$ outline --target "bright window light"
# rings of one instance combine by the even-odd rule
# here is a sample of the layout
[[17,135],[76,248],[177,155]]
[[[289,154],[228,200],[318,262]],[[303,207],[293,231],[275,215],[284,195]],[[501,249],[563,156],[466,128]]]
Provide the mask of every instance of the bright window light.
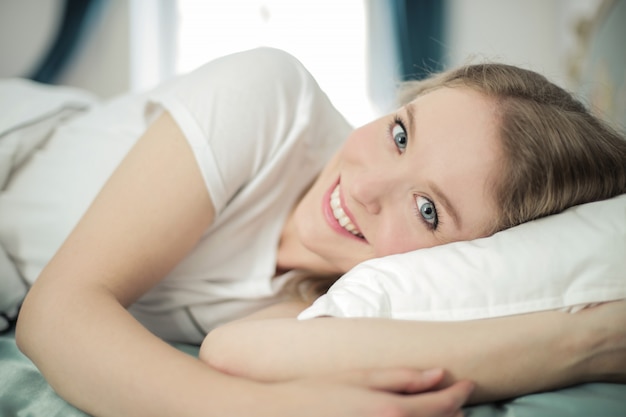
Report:
[[337,108],[353,125],[358,126],[367,122],[377,115],[367,94],[367,58],[365,5],[363,0],[233,0],[225,1],[189,0],[178,0],[178,29],[176,73],[187,72],[219,56],[261,46],[270,46],[285,50],[297,57],[312,74]]

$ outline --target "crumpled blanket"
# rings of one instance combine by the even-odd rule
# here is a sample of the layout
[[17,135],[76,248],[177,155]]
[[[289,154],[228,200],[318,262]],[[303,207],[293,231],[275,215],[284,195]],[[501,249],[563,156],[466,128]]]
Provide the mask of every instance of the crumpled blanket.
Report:
[[[83,90],[69,87],[47,85],[20,78],[0,79],[0,193],[10,184],[12,174],[27,160],[38,147],[43,146],[58,124],[69,119],[86,110],[99,101],[95,96]],[[0,236],[0,332],[8,330],[15,319],[21,302],[28,288],[28,284],[23,280],[3,246],[2,236]]]

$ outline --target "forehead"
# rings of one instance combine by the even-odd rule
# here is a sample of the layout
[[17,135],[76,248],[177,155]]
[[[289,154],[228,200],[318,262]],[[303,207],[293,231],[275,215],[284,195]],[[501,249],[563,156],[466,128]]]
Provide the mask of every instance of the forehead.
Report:
[[416,131],[408,133],[415,135],[418,141],[435,142],[441,146],[450,146],[476,150],[499,149],[498,130],[498,123],[496,115],[496,105],[495,101],[480,93],[466,87],[448,88],[447,87],[434,90],[417,98],[408,104],[406,108],[410,118],[411,129]]
[[408,104],[414,108],[421,108],[421,111],[429,114],[438,113],[446,113],[450,115],[480,117],[480,121],[495,126],[496,117],[496,100],[480,92],[465,86],[456,86],[454,87],[442,87],[431,90],[418,96]]
[[498,124],[495,101],[467,87],[437,89],[417,98],[407,106],[407,112],[412,120],[413,135],[417,144],[414,156],[420,175],[426,176],[447,195],[452,205],[456,207],[462,219],[462,232],[469,234],[488,229],[496,212],[495,203],[493,196],[493,181],[500,173],[501,149],[498,133]]

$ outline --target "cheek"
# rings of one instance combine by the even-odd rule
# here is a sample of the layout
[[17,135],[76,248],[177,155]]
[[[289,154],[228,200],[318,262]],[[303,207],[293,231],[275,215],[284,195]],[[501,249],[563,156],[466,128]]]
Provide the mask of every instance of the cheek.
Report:
[[416,250],[435,246],[437,243],[432,235],[428,235],[427,232],[422,233],[418,233],[414,230],[407,230],[406,224],[404,227],[400,226],[395,228],[387,227],[379,233],[372,242],[377,256],[386,256],[396,254],[404,253]]
[[379,126],[373,123],[369,124],[354,130],[348,137],[342,148],[342,152],[344,159],[350,160],[351,159],[357,159],[370,149],[375,142],[375,140],[381,136]]
[[376,252],[376,257],[381,257],[409,252],[414,250],[421,249],[418,245],[412,244],[399,244],[396,242],[388,245],[382,245]]
[[342,160],[346,161],[350,161],[355,158],[355,153],[358,149],[359,144],[360,140],[360,135],[357,131],[353,131],[351,135],[347,138],[340,150]]

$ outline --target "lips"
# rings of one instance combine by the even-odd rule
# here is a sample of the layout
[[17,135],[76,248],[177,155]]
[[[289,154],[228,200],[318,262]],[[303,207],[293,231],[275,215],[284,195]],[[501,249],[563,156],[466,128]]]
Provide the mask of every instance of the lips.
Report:
[[344,204],[342,204],[340,183],[338,183],[328,191],[325,199],[324,200],[324,211],[327,220],[331,227],[340,233],[363,241],[364,237],[348,210],[346,209]]

